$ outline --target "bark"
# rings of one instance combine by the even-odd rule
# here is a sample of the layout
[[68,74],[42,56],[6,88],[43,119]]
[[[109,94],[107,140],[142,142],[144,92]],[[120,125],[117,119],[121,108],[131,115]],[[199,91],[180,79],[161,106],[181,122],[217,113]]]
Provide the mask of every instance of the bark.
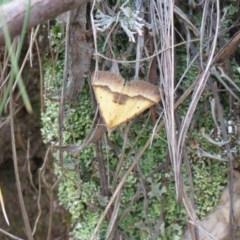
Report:
[[[64,12],[70,10],[83,4],[89,1],[87,0],[31,0],[30,5],[31,11],[29,19],[28,28],[31,28],[47,20],[54,18]],[[21,31],[28,2],[27,0],[14,0],[11,2],[0,6],[0,12],[5,18],[6,23],[8,28],[8,30],[12,38],[13,37],[19,35]],[[0,45],[4,44],[3,24],[0,20]]]
[[68,84],[66,96],[72,102],[76,102],[78,96],[81,91],[85,81],[84,80],[89,72],[93,51],[93,44],[91,38],[87,38],[88,29],[86,29],[87,23],[87,4],[83,4],[83,5],[71,11],[70,16],[70,28],[69,35],[70,39],[68,59],[69,65],[69,71]]

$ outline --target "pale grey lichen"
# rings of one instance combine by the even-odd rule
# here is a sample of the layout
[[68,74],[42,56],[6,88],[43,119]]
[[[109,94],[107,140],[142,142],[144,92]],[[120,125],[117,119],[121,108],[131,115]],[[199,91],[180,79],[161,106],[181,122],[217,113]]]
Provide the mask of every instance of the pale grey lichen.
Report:
[[139,11],[132,10],[130,7],[126,7],[122,6],[121,8],[120,6],[120,12],[113,16],[111,16],[104,14],[101,10],[97,10],[96,17],[95,15],[96,19],[94,22],[97,31],[103,32],[110,28],[113,23],[120,24],[120,25],[123,30],[127,35],[129,37],[129,41],[134,42],[136,42],[134,35],[134,34],[138,33],[141,37],[143,34],[143,28],[144,26],[148,28],[149,29],[151,28],[149,23],[146,22],[143,18],[139,17]]
[[117,21],[116,20],[117,16],[112,16],[114,17],[107,15],[105,15],[102,11],[98,9],[96,13],[96,21],[95,19],[94,24],[95,26],[97,31],[103,32],[110,28],[111,24]]

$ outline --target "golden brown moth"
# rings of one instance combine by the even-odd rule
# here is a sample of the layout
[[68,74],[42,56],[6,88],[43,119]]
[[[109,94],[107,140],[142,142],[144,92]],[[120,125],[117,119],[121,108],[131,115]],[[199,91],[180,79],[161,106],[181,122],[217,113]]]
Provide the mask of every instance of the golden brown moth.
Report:
[[129,82],[125,83],[121,76],[107,71],[98,71],[92,75],[92,84],[95,95],[100,111],[102,117],[107,125],[110,129],[114,128],[121,124],[126,122],[132,119],[144,111],[160,101],[160,95],[158,87],[154,85],[144,81],[138,80],[133,80]]

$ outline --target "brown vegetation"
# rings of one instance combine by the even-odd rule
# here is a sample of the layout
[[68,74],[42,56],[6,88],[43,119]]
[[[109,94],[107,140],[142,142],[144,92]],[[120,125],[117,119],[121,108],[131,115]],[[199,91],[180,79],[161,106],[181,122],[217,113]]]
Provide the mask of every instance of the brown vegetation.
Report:
[[234,213],[230,214],[231,209],[229,187],[226,187],[223,192],[219,203],[216,207],[214,211],[204,218],[200,223],[200,224],[204,229],[207,233],[203,233],[202,231],[199,231],[199,238],[194,238],[193,230],[191,235],[189,230],[186,233],[186,239],[189,240],[197,239],[201,240],[205,240],[210,239],[206,236],[208,235],[217,240],[226,240],[230,239],[229,231],[232,231],[229,225],[230,221],[229,220],[231,216],[233,216],[234,222],[234,227],[236,235],[234,239],[240,239],[240,177],[239,173],[235,173],[236,178],[233,183],[233,190],[232,188],[233,193],[232,197],[233,205],[233,212]]

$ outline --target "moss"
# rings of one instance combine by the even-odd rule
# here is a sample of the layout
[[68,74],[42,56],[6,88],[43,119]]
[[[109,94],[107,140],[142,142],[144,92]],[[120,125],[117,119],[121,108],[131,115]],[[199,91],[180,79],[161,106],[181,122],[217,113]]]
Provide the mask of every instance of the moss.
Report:
[[[174,176],[171,164],[168,160],[167,151],[167,139],[165,130],[160,130],[149,148],[144,153],[135,169],[128,177],[121,192],[120,205],[118,216],[119,228],[126,239],[146,240],[158,236],[157,240],[181,239],[186,223],[187,215],[183,205],[176,203],[176,196]],[[108,199],[100,194],[100,180],[96,165],[93,145],[89,145],[78,156],[66,152],[64,156],[63,169],[60,164],[56,153],[55,168],[56,175],[63,176],[59,185],[58,194],[60,202],[70,212],[72,230],[70,234],[71,239],[89,239],[107,203]],[[117,183],[121,181],[122,177],[152,133],[153,125],[148,114],[146,112],[132,121],[127,134],[125,125],[121,126],[108,137],[114,147],[114,151],[103,140],[103,155],[108,176],[108,187],[112,194]],[[194,150],[188,149],[194,185],[194,197],[199,218],[206,215],[217,202],[226,181],[227,168],[225,163],[221,163],[215,160],[205,159],[199,159]],[[77,143],[81,144],[89,133],[94,115],[91,105],[90,93],[87,85],[85,85],[75,106],[66,105],[63,136],[65,143]],[[196,141],[204,150],[214,153],[220,153],[222,149],[212,145],[201,136],[200,131],[202,126],[209,133],[214,127],[210,110],[208,104],[209,93],[207,89],[202,96],[194,117],[196,121],[194,129],[186,142]],[[58,114],[59,104],[50,99],[45,102],[46,110],[42,115],[43,128],[42,133],[46,142],[58,140]],[[62,63],[57,61],[54,67],[46,71],[46,79],[51,79],[54,74],[56,82],[45,80],[50,92],[60,88],[61,70]],[[198,67],[193,64],[180,87],[183,94],[195,79],[198,73]],[[180,50],[179,61],[177,68],[178,78],[182,75],[186,67],[186,53]],[[178,109],[179,117],[184,117],[191,99],[189,98]],[[127,50],[124,42],[118,41],[119,45],[114,45],[116,56],[121,55],[120,49]],[[98,239],[104,239],[108,225],[105,221],[100,230]],[[184,162],[182,168],[184,181],[189,192],[188,175]],[[127,78],[132,69],[128,70],[124,65],[121,69]],[[120,161],[123,161],[117,177],[116,170]],[[99,38],[100,46],[104,44],[103,39]],[[123,140],[127,136],[126,142]]]

